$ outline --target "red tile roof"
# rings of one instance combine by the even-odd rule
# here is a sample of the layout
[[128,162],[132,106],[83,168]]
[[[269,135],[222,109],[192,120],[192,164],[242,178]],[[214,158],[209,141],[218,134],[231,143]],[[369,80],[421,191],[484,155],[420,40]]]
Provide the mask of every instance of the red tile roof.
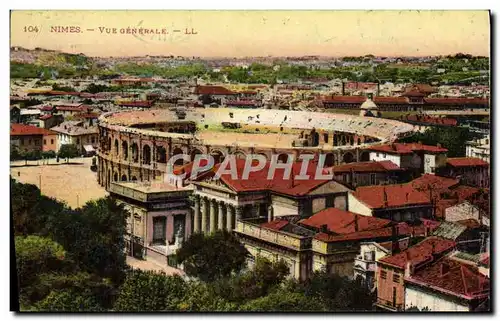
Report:
[[44,120],[46,120],[52,117],[54,115],[50,114],[45,114],[47,115],[43,115],[39,117],[39,119]]
[[289,222],[288,220],[284,220],[279,219],[268,222],[267,222],[260,225],[262,227],[275,230],[280,230],[284,228],[285,226],[289,224]]
[[387,264],[401,269],[405,269],[407,262],[411,262],[413,267],[418,268],[418,265],[433,260],[433,254],[437,255],[446,253],[454,248],[456,244],[454,241],[435,236],[431,236],[402,252],[389,256],[383,258],[379,260],[380,263]]
[[428,233],[434,229],[432,226],[421,225],[412,227],[407,224],[403,222],[404,223],[399,223],[395,226],[395,230],[393,230],[393,226],[388,226],[376,229],[354,232],[345,234],[333,235],[329,233],[320,232],[313,237],[316,239],[325,242],[335,242],[352,241],[371,240],[375,240],[381,238],[387,238],[392,237],[394,232],[396,233],[396,236],[408,236],[412,235],[418,236],[422,236],[426,235],[426,228]]
[[[328,230],[337,234],[347,234],[356,232],[377,229],[388,226],[392,221],[385,219],[362,215],[334,208],[327,208],[317,213],[306,219],[299,221],[299,223],[308,226],[314,227],[319,229],[323,225],[327,225]],[[357,222],[357,231],[356,230],[356,220]]]
[[363,96],[335,96],[331,95],[333,96],[325,97],[321,100],[326,103],[348,103],[361,104],[366,101],[367,97]]
[[446,163],[454,167],[461,167],[480,166],[484,166],[486,167],[490,165],[485,161],[478,158],[466,157],[460,157],[456,158],[448,158]]
[[417,178],[410,182],[414,188],[421,190],[427,190],[431,189],[431,188],[437,192],[441,193],[446,191],[452,187],[456,186],[461,182],[458,179],[450,178],[434,175],[429,174],[425,174]]
[[82,93],[78,92],[73,92],[57,91],[49,91],[48,94],[51,95],[65,95],[78,96]]
[[465,220],[461,220],[457,221],[457,223],[467,227],[468,228],[472,229],[480,227],[481,225],[477,220],[473,219],[463,219]]
[[196,86],[194,92],[194,94],[201,95],[205,95],[203,94],[210,95],[234,95],[238,94],[222,86],[219,86],[207,85],[205,86]]
[[457,120],[453,118],[443,117],[434,117],[426,115],[408,115],[402,120],[405,120],[411,122],[416,122],[433,125],[454,126],[458,125],[457,124]]
[[153,103],[154,102],[147,100],[149,101],[123,101],[118,103],[119,106],[130,107],[151,107]]
[[397,171],[401,171],[401,168],[391,161],[385,160],[387,161],[378,161],[360,162],[344,164],[331,167],[332,173],[355,172],[380,172]]
[[386,153],[391,154],[410,154],[414,152],[438,153],[444,153],[448,151],[446,148],[436,146],[426,145],[419,143],[394,143],[392,144],[378,145],[367,148],[372,151],[377,151]]
[[44,106],[39,109],[42,111],[51,111],[56,107],[50,106]]
[[[265,165],[263,169],[258,171],[249,173],[248,179],[241,179],[246,160],[244,159],[236,159],[235,162],[236,163],[237,179],[233,179],[230,174],[223,174],[220,178],[227,186],[237,192],[244,192],[269,190],[286,195],[299,196],[305,195],[314,189],[331,180],[320,180],[314,178],[316,171],[317,163],[313,161],[309,162],[306,174],[312,179],[304,180],[297,180],[293,178],[301,172],[302,162],[294,162],[292,166],[292,170],[289,178],[283,178],[284,169],[276,169],[274,178],[269,179],[267,178],[270,162]],[[212,170],[206,172],[197,179],[202,179],[206,176],[215,174],[219,168],[221,164],[216,164]],[[230,169],[231,163],[229,163],[226,169]],[[324,174],[327,174],[325,169]]]
[[13,136],[37,135],[55,135],[58,134],[54,132],[46,129],[28,125],[20,124],[11,124],[11,128],[10,135]]
[[395,207],[403,207],[409,205],[430,205],[431,203],[428,195],[424,192],[418,191],[410,184],[398,184],[396,185],[387,185],[369,186],[359,187],[352,194],[355,198],[362,202],[372,209]]
[[426,95],[426,94],[421,92],[417,90],[411,90],[402,94],[402,96],[409,97],[425,97]]
[[377,104],[407,104],[409,103],[408,98],[404,97],[389,97],[379,96],[375,96],[373,101]]
[[474,299],[487,297],[490,293],[490,280],[479,272],[477,267],[459,261],[444,257],[432,264],[414,272],[411,276],[405,279],[405,281],[425,287],[431,288],[444,293],[467,299]]

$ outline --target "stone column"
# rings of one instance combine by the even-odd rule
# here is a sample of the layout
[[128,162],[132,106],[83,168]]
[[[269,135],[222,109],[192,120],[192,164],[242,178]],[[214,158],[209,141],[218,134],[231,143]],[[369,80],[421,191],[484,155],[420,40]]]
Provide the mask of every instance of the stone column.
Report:
[[204,233],[206,233],[207,221],[207,207],[206,200],[207,199],[203,198],[201,200],[201,231]]
[[197,233],[200,231],[200,198],[199,196],[195,196],[194,202],[195,200],[194,213],[194,232]]
[[216,211],[215,205],[215,201],[212,200],[208,203],[210,203],[210,220],[209,225],[210,223],[209,229],[210,227],[210,233],[214,233],[216,230],[216,215],[215,211]]
[[226,220],[226,228],[228,231],[232,231],[233,229],[233,224],[232,224],[234,213],[234,207],[230,205],[226,205],[226,211],[227,215]]
[[224,204],[223,202],[219,202],[218,205],[218,228],[219,230],[223,230],[224,228],[224,216],[223,214]]

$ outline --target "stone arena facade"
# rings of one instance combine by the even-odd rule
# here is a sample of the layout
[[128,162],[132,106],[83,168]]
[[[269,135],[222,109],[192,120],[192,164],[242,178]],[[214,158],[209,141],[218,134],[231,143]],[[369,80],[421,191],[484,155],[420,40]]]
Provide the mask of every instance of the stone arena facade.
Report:
[[188,155],[192,161],[196,154],[211,154],[218,163],[228,155],[233,154],[239,157],[244,157],[248,154],[263,154],[269,160],[272,154],[279,154],[279,160],[286,161],[287,155],[292,154],[298,157],[302,154],[326,154],[325,166],[331,166],[344,163],[369,160],[369,153],[364,149],[373,144],[391,142],[414,131],[412,125],[394,120],[338,114],[280,110],[211,108],[192,108],[179,111],[165,109],[157,110],[116,112],[103,114],[99,119],[98,182],[108,190],[111,182],[126,181],[142,181],[165,180],[166,164],[170,157],[180,154]]

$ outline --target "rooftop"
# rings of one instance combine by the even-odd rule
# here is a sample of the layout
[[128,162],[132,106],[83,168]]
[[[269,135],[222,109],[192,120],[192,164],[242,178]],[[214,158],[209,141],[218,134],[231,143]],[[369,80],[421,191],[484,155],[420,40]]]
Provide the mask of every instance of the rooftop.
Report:
[[394,185],[383,185],[358,187],[352,194],[354,197],[373,209],[393,207],[403,207],[411,205],[429,205],[431,204],[429,196],[425,193],[417,190],[410,184],[396,184]]
[[490,164],[483,160],[478,158],[468,157],[459,157],[455,158],[448,158],[447,160],[447,164],[453,167],[462,167],[481,166],[488,167],[489,165]]
[[11,136],[15,136],[36,135],[55,135],[56,133],[50,130],[33,126],[14,123],[16,124],[11,124],[10,129],[11,129],[10,134]]
[[405,281],[452,295],[467,299],[483,298],[490,295],[490,279],[481,274],[475,266],[456,260],[446,257],[444,257],[432,264],[414,272],[409,278],[405,278]]
[[442,147],[438,146],[425,145],[420,143],[391,143],[393,144],[388,144],[371,146],[367,149],[374,151],[382,152],[392,154],[410,154],[414,152],[439,153],[444,153],[448,151],[447,149]]
[[443,254],[448,251],[454,248],[456,244],[454,241],[435,236],[431,236],[419,243],[405,250],[394,255],[384,257],[379,260],[379,262],[391,265],[401,269],[405,269],[407,262],[411,262],[412,266],[416,267],[420,264],[433,260],[433,255]]
[[360,162],[350,163],[339,165],[334,166],[330,168],[333,173],[354,172],[380,172],[397,171],[401,171],[402,169],[391,161],[387,160],[385,161],[376,161]]

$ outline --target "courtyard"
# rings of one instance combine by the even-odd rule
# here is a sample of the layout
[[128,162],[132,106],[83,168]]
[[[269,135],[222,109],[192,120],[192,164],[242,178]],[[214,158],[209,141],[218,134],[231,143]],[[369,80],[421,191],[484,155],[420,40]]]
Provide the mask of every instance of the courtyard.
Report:
[[22,183],[34,184],[41,189],[42,194],[64,202],[72,208],[77,208],[83,206],[86,202],[104,197],[108,195],[104,188],[99,185],[97,181],[97,174],[91,171],[92,158],[74,158],[67,164],[62,160],[58,163],[53,159],[42,161],[19,161],[11,162],[10,174],[13,178]]

